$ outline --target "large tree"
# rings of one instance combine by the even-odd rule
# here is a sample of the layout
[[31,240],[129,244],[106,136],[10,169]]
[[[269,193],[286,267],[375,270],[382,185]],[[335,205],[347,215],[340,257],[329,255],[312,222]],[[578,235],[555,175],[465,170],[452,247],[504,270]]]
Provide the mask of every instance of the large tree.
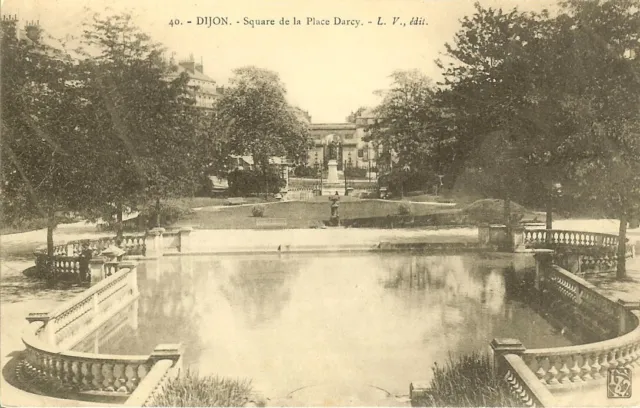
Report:
[[5,210],[9,210],[15,216],[39,216],[47,218],[47,249],[50,261],[53,255],[53,231],[57,225],[57,212],[82,211],[94,207],[97,201],[98,181],[94,165],[102,152],[92,141],[93,121],[87,110],[87,100],[83,97],[80,73],[70,56],[64,52],[46,45],[43,31],[38,27],[27,28],[28,37],[18,36],[17,21],[2,20],[2,54],[1,86],[2,136],[1,140],[2,168],[2,191]]
[[450,142],[446,133],[441,132],[441,117],[446,113],[438,106],[436,97],[437,93],[435,86],[427,76],[416,70],[398,71],[391,74],[392,84],[389,89],[377,92],[382,98],[382,102],[373,111],[377,121],[368,128],[367,141],[372,141],[383,147],[382,161],[386,161],[388,176],[392,184],[399,184],[401,193],[404,189],[402,186],[411,178],[415,187],[422,187],[430,181],[434,181],[436,174],[444,174],[447,170],[447,163],[444,159]]
[[286,90],[277,73],[254,67],[243,67],[235,70],[229,86],[215,105],[216,117],[211,132],[227,139],[229,154],[253,156],[254,164],[260,168],[266,177],[270,158],[274,156],[285,156],[296,161],[304,156],[310,145],[310,139],[306,125],[300,121],[286,99]]
[[555,22],[559,36],[565,48],[560,54],[566,70],[562,95],[563,113],[574,122],[574,129],[565,140],[557,154],[567,158],[568,190],[574,197],[601,211],[603,215],[619,219],[618,277],[623,278],[626,273],[625,253],[626,247],[626,232],[628,221],[639,213],[640,201],[640,0],[596,0],[574,1],[563,2],[564,9]]
[[155,201],[157,215],[161,199],[174,195],[193,194],[199,181],[199,174],[205,164],[198,141],[197,127],[199,118],[188,88],[188,77],[184,74],[169,80],[170,65],[161,58],[163,49],[132,23],[130,14],[106,16],[94,15],[93,20],[85,29],[83,43],[85,58],[81,65],[84,74],[83,87],[96,123],[95,132],[96,142],[108,146],[108,150],[101,158],[100,165],[106,170],[103,174],[101,199],[109,216],[108,209],[117,214],[119,236],[121,232],[122,209],[126,206],[134,208],[149,201]]

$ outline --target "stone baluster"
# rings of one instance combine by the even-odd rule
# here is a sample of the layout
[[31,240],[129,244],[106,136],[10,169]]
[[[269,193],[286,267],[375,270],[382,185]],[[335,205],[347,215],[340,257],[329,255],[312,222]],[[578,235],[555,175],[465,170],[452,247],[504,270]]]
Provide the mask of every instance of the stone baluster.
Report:
[[503,357],[508,354],[514,354],[519,356],[523,355],[526,349],[520,341],[516,339],[506,338],[495,338],[490,344],[493,354],[493,359],[494,373],[501,375],[505,371],[505,367],[502,367]]
[[105,273],[104,268],[105,260],[102,258],[93,258],[89,260],[89,267],[91,283],[94,284],[100,281],[105,278]]
[[182,369],[183,361],[182,356],[184,352],[184,348],[182,344],[178,343],[179,344],[161,344],[157,345],[153,351],[150,356],[149,361],[152,365],[159,361],[168,359],[173,361],[173,366],[176,374]]
[[511,227],[511,232],[512,236],[511,238],[512,248],[513,252],[519,252],[524,251],[526,247],[525,236],[525,230],[524,226],[518,225]]
[[552,259],[554,251],[546,249],[540,249],[535,251],[534,257],[536,261],[536,272],[534,286],[537,292],[541,292],[545,283],[545,278],[548,272],[550,271],[552,263]]
[[163,242],[163,234],[166,230],[163,228],[153,228],[147,232],[146,245],[146,256],[154,258],[157,257],[161,257],[163,254],[164,243]]

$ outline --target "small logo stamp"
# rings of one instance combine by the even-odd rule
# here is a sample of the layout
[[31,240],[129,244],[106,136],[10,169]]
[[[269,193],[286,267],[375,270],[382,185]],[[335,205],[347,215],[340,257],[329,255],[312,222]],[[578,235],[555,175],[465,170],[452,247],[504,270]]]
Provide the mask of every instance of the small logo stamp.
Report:
[[630,367],[616,367],[608,370],[607,377],[607,398],[630,398],[632,393],[632,372]]

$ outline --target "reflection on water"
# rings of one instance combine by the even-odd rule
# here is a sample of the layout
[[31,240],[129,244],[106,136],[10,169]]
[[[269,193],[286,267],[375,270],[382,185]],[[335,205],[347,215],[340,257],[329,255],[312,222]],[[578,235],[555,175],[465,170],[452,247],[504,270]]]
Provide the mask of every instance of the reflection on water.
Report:
[[158,343],[182,342],[186,346],[185,363],[203,373],[252,378],[256,388],[271,396],[282,396],[301,387],[329,383],[354,383],[375,385],[395,394],[405,394],[411,380],[430,378],[432,363],[446,361],[448,355],[488,349],[489,342],[495,337],[516,337],[528,347],[549,347],[570,344],[539,316],[519,302],[516,277],[508,262],[497,266],[476,256],[432,256],[408,254],[366,254],[345,255],[274,255],[221,257],[185,257],[153,261],[141,265],[139,272],[140,297],[137,330],[122,331],[119,341],[106,341],[99,345],[100,353],[149,354]]

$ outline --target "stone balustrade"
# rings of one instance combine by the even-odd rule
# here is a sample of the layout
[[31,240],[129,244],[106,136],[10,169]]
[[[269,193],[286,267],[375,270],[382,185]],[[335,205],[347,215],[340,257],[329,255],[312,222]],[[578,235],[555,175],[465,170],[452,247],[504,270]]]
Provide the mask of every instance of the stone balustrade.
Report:
[[[563,312],[576,310],[581,319],[580,324],[594,336],[599,339],[611,338],[625,333],[628,326],[626,322],[633,319],[623,305],[614,302],[599,293],[594,285],[556,265],[551,265],[542,269],[538,269],[538,273],[542,272],[544,276],[535,277],[544,281],[543,290],[544,301],[554,308],[553,312]],[[570,320],[574,320],[575,316],[569,314]],[[557,310],[558,306],[564,310]]]
[[618,236],[610,234],[577,231],[561,230],[524,230],[524,242],[529,247],[540,247],[545,248],[556,245],[590,247],[601,247],[616,248],[618,244]]
[[[562,230],[528,229],[520,225],[511,227],[509,237],[506,225],[490,225],[486,224],[478,226],[478,239],[481,246],[488,249],[518,252],[524,252],[543,248],[555,250],[555,262],[567,270],[575,274],[602,272],[608,272],[616,269],[618,262],[618,236],[611,234],[596,233]],[[626,257],[635,257],[635,246],[626,243]]]
[[154,399],[157,394],[172,376],[173,360],[161,360],[154,365],[148,374],[139,384],[135,390],[123,405],[131,407],[142,407],[153,406]]
[[[124,250],[124,257],[130,259],[147,259],[156,258],[167,253],[178,253],[189,252],[191,247],[190,236],[192,228],[188,227],[181,228],[167,231],[162,228],[155,228],[142,235],[125,235],[118,241],[116,237],[107,237],[90,240],[80,240],[54,245],[53,267],[48,268],[49,258],[46,251],[46,247],[40,247],[34,251],[36,269],[40,275],[53,279],[73,280],[85,283],[95,283],[113,274],[116,270],[113,262],[103,257],[96,257],[109,247],[115,246]],[[90,250],[94,257],[83,261],[82,254],[86,250]]]
[[[628,366],[636,363],[640,357],[640,315],[623,302],[615,302],[598,292],[597,288],[588,282],[556,265],[551,265],[550,252],[537,256],[536,287],[541,289],[545,302],[551,305],[551,312],[562,318],[566,310],[576,310],[580,315],[569,314],[567,324],[572,323],[579,325],[594,337],[601,340],[594,343],[565,347],[542,349],[532,349],[521,352],[521,356],[527,365],[540,381],[551,389],[565,388],[574,384],[582,385],[605,378],[608,369],[620,366]],[[558,301],[555,305],[549,301]]]
[[495,339],[490,343],[494,354],[494,374],[503,379],[513,395],[517,397],[525,406],[532,407],[547,407],[556,406],[555,399],[547,387],[542,384],[522,359],[519,354],[525,350],[524,346],[517,340],[513,339]]
[[73,347],[111,318],[122,311],[138,298],[137,271],[135,262],[121,262],[112,275],[50,312],[42,313],[32,313],[26,318],[30,323],[23,335],[22,340],[26,347],[26,357],[22,368],[29,376],[49,385],[55,384],[55,389],[63,390],[66,397],[72,395],[80,398],[93,393],[109,393],[124,400],[133,392],[158,361],[170,361],[174,367],[180,365],[182,352],[180,345],[159,345],[151,355],[110,355],[71,351]]
[[26,317],[30,322],[41,321],[46,323],[44,331],[41,335],[45,336],[49,344],[66,348],[70,348],[87,333],[89,327],[98,326],[106,319],[138,297],[139,293],[137,282],[137,270],[135,262],[123,262],[117,265],[118,272],[107,278],[50,312],[46,313],[31,313]]
[[[552,393],[563,392],[591,386],[602,386],[606,380],[608,370],[617,367],[634,367],[640,364],[640,313],[636,311],[640,307],[640,303],[615,302],[602,294],[592,284],[552,263],[553,250],[540,250],[536,255],[535,288],[550,314],[560,318],[560,322],[568,325],[580,326],[598,340],[594,342],[565,347],[526,349],[519,341],[511,339],[497,339],[492,342],[495,364],[508,367],[501,367],[499,373],[507,382],[515,394],[522,396],[522,401],[528,405],[554,405],[536,397],[532,391],[530,382],[532,378]],[[566,310],[578,312],[566,314]],[[528,383],[524,385],[524,376]]]

